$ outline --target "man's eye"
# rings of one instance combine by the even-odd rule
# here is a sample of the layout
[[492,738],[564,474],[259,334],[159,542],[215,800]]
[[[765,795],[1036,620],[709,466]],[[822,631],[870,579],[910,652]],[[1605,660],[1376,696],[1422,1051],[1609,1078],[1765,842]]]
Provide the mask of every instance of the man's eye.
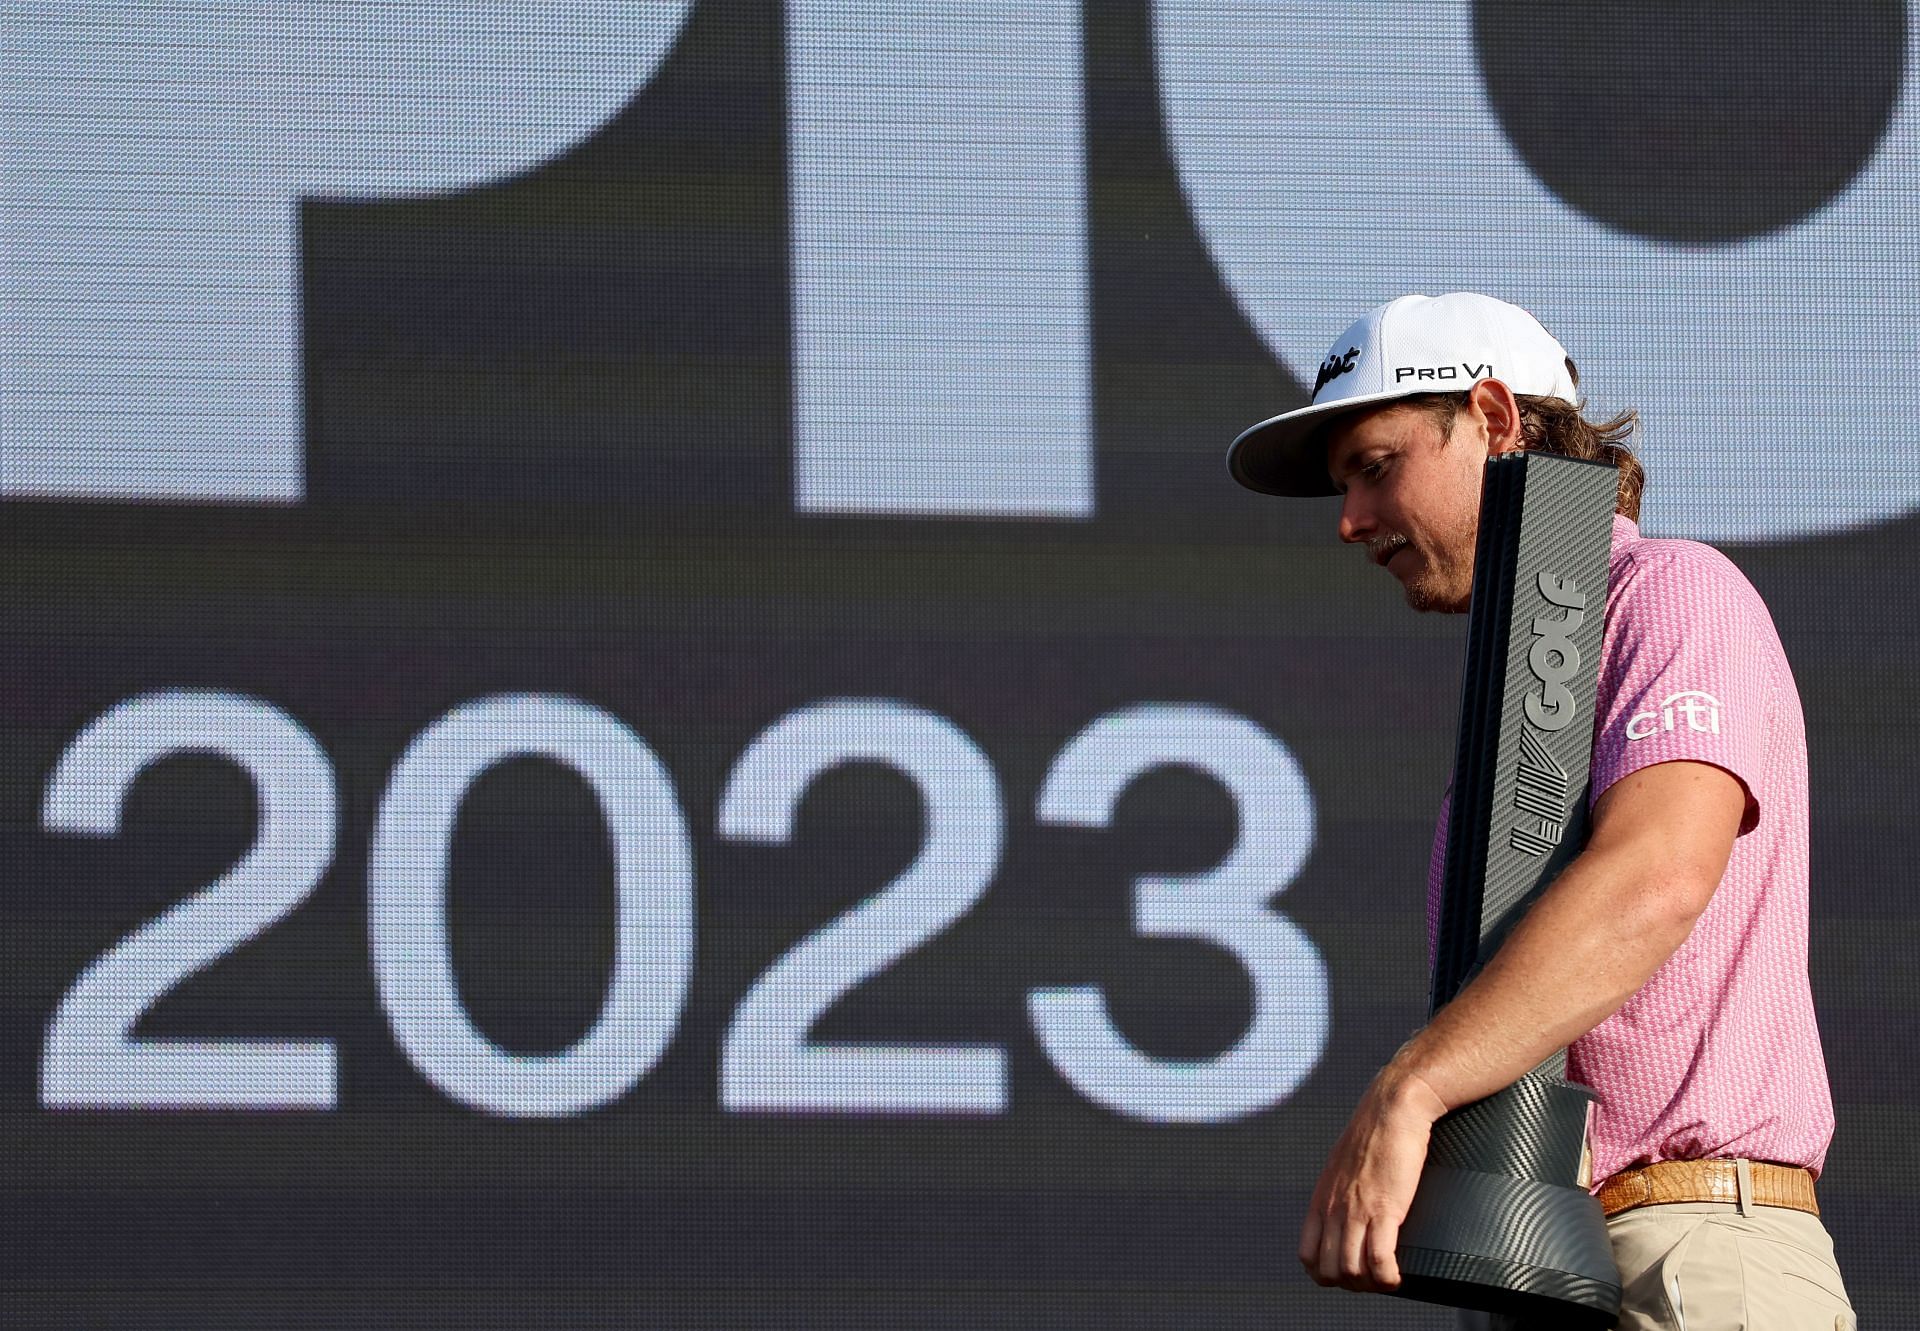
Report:
[[1376,479],[1386,470],[1386,460],[1378,459],[1362,468],[1360,474],[1370,479]]

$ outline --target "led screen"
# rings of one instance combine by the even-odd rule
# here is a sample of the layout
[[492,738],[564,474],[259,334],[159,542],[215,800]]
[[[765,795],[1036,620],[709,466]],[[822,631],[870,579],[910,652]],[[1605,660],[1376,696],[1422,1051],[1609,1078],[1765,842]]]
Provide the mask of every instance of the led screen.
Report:
[[1911,1324],[1913,976],[1917,631],[1902,570],[1920,527],[1920,422],[1910,405],[1920,133],[1905,6],[1463,4],[816,0],[0,5],[0,797],[7,843],[0,953],[0,1102],[10,1149],[0,1321],[30,1327],[1448,1327],[1441,1310],[1314,1288],[1292,1255],[1312,1180],[1361,1088],[1425,1012],[1425,858],[1451,759],[1465,621],[1407,611],[1391,579],[1337,540],[1331,502],[1262,499],[1228,480],[1224,447],[1247,424],[1301,403],[1331,336],[1399,291],[1480,288],[1531,307],[1572,351],[1596,411],[1643,410],[1647,532],[1715,541],[1767,597],[1804,695],[1814,790],[1812,974],[1840,1123],[1820,1195],[1863,1321]]

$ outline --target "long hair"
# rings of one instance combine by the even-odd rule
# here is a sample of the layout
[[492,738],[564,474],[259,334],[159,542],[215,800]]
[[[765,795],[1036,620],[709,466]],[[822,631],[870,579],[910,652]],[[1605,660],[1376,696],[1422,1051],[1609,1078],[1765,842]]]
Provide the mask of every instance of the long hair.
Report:
[[[1628,409],[1600,422],[1590,421],[1583,416],[1582,407],[1555,397],[1516,395],[1524,448],[1580,459],[1613,463],[1620,473],[1615,511],[1637,522],[1646,481],[1644,467],[1627,442],[1638,428],[1638,412]],[[1441,427],[1443,437],[1450,435],[1457,411],[1466,401],[1466,393],[1447,393],[1412,399],[1414,403],[1425,404]],[[1577,367],[1569,357],[1565,363],[1576,389],[1579,382]]]

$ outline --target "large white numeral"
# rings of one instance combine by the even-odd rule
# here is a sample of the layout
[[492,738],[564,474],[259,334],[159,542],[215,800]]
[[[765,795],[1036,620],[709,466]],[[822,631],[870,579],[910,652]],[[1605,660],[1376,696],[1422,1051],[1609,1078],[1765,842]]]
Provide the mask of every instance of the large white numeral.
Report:
[[336,1099],[335,1052],[332,1042],[135,1040],[130,1032],[160,996],[281,920],[307,897],[329,866],[336,829],[336,795],[332,769],[323,751],[299,724],[268,704],[229,693],[176,691],[125,700],[88,725],[62,755],[50,779],[41,817],[47,831],[106,837],[118,834],[124,798],[140,772],[172,755],[209,752],[245,770],[258,793],[258,830],[253,846],[226,874],[119,942],[85,969],[60,1002],[49,1024],[42,1063],[41,1100],[48,1107],[168,1108],[172,1107],[333,1108]]
[[0,33],[0,495],[298,501],[304,488],[298,357],[297,201],[304,196],[367,196],[452,190],[531,168],[598,126],[646,84],[680,30],[692,0],[544,0],[530,4],[340,0],[110,4],[58,2],[8,3]]
[[[669,774],[643,742],[615,718],[576,700],[522,694],[460,706],[421,732],[398,760],[378,808],[368,866],[369,959],[398,1045],[447,1096],[479,1109],[509,1115],[562,1115],[607,1104],[625,1093],[657,1063],[674,1036],[691,984],[695,940],[693,851]],[[48,1025],[41,1094],[48,1107],[334,1107],[336,1051],[330,1042],[134,1041],[132,1028],[160,996],[292,912],[326,872],[338,818],[333,776],[325,754],[299,725],[269,705],[231,694],[178,691],[131,699],[91,723],[62,755],[48,786],[42,820],[48,831],[114,836],[127,792],[141,771],[172,755],[202,751],[223,756],[250,774],[260,797],[257,842],[228,874],[117,944],[77,978]],[[804,795],[822,774],[845,763],[880,762],[912,780],[925,805],[925,840],[912,865],[874,896],[790,949],[744,996],[722,1043],[720,1094],[727,1110],[998,1113],[1007,1107],[1006,1052],[994,1046],[812,1045],[807,1035],[833,1004],[961,919],[994,881],[1005,833],[1000,794],[990,761],[948,720],[890,699],[824,701],[789,714],[755,738],[730,774],[718,810],[718,834],[732,840],[786,844]],[[1201,939],[1233,954],[1253,981],[1254,1016],[1235,1048],[1210,1061],[1165,1061],[1141,1054],[1116,1029],[1095,987],[1034,991],[1028,1005],[1039,1042],[1065,1078],[1094,1102],[1149,1121],[1203,1123],[1240,1117],[1283,1100],[1315,1064],[1327,1032],[1327,975],[1313,944],[1269,904],[1303,865],[1312,844],[1313,802],[1292,754],[1250,720],[1204,706],[1158,704],[1118,711],[1088,726],[1056,758],[1037,803],[1042,822],[1105,828],[1122,792],[1142,774],[1167,764],[1193,767],[1223,785],[1240,816],[1237,843],[1221,864],[1201,875],[1143,878],[1136,886],[1135,925],[1145,936]],[[615,962],[596,1022],[568,1050],[532,1057],[503,1051],[475,1027],[460,1002],[447,933],[448,860],[456,821],[470,785],[494,764],[519,755],[543,755],[576,771],[596,792],[611,835],[616,883]]]
[[988,0],[963,6],[904,0],[789,0],[787,21],[794,332],[796,506],[812,512],[1087,517],[1094,511],[1081,19],[1079,0]]
[[1482,87],[1468,0],[1417,6],[1350,0],[1248,5],[1236,0],[1155,0],[1155,49],[1170,143],[1197,226],[1227,284],[1271,351],[1309,385],[1329,339],[1367,307],[1406,291],[1484,290],[1521,301],[1562,339],[1600,405],[1643,409],[1650,476],[1644,517],[1651,533],[1730,540],[1793,538],[1897,516],[1920,504],[1920,440],[1905,373],[1920,348],[1920,274],[1911,260],[1920,214],[1913,206],[1920,170],[1920,23],[1908,23],[1908,75],[1878,152],[1842,194],[1795,226],[1739,243],[1684,246],[1621,233],[1573,210],[1543,185],[1511,145]]
[[[396,1040],[423,1074],[448,1096],[472,1107],[504,1115],[565,1115],[606,1104],[623,1094],[656,1064],[673,1037],[691,982],[695,936],[693,867],[690,840],[669,774],[651,750],[621,722],[584,703],[555,696],[502,696],[457,707],[418,735],[396,764],[378,811],[369,864],[369,945],[375,979]],[[489,767],[519,755],[537,755],[564,763],[592,786],[608,823],[616,882],[615,960],[607,993],[595,1025],[567,1050],[527,1057],[502,1050],[474,1027],[457,994],[447,930],[446,895],[451,837],[467,789]]]
[[1093,986],[1033,991],[1028,1000],[1038,1040],[1061,1073],[1087,1098],[1120,1114],[1156,1122],[1211,1123],[1240,1117],[1282,1102],[1317,1063],[1328,1029],[1328,984],[1324,960],[1298,926],[1268,906],[1303,866],[1311,849],[1315,816],[1310,792],[1296,760],[1284,745],[1245,717],[1200,705],[1143,704],[1102,717],[1076,736],[1058,756],[1039,796],[1038,813],[1043,822],[1091,828],[1108,827],[1119,795],[1141,774],[1166,765],[1190,766],[1217,781],[1232,796],[1239,815],[1239,839],[1222,863],[1200,876],[1144,876],[1135,886],[1135,924],[1144,936],[1199,939],[1231,952],[1253,982],[1254,1013],[1247,1031],[1233,1048],[1212,1061],[1168,1061],[1143,1055],[1114,1028],[1102,994]]
[[728,1030],[721,1058],[721,1101],[726,1109],[1001,1113],[1007,1097],[1004,1050],[987,1046],[818,1046],[807,1043],[808,1030],[840,998],[959,919],[983,895],[997,870],[1003,838],[1003,813],[994,770],[979,749],[947,720],[893,700],[827,701],[790,713],[758,736],[741,757],[723,793],[717,822],[721,837],[781,845],[789,839],[801,797],[821,774],[845,762],[881,762],[913,780],[924,803],[926,830],[922,850],[910,867],[879,893],[796,945],[751,987]]

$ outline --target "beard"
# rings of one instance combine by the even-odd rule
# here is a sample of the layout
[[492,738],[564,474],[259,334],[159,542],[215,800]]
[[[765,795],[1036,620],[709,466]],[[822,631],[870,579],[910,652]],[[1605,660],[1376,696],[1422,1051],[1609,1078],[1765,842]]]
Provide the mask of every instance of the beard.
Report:
[[1464,568],[1458,562],[1438,559],[1431,544],[1414,547],[1408,538],[1398,533],[1385,533],[1366,542],[1369,556],[1384,566],[1400,549],[1412,547],[1417,566],[1403,579],[1403,592],[1408,605],[1417,612],[1464,613],[1469,609],[1474,552],[1474,532],[1463,533],[1459,548],[1465,551]]
[[1415,611],[1425,613],[1464,613],[1469,610],[1471,597],[1472,559],[1471,552],[1464,569],[1442,564],[1432,559],[1424,549],[1414,552],[1421,563],[1405,580],[1403,586],[1406,603]]
[[1415,578],[1409,580],[1404,589],[1405,600],[1409,607],[1418,612],[1457,613],[1467,611],[1468,604],[1451,594],[1449,589],[1439,585],[1437,579]]

